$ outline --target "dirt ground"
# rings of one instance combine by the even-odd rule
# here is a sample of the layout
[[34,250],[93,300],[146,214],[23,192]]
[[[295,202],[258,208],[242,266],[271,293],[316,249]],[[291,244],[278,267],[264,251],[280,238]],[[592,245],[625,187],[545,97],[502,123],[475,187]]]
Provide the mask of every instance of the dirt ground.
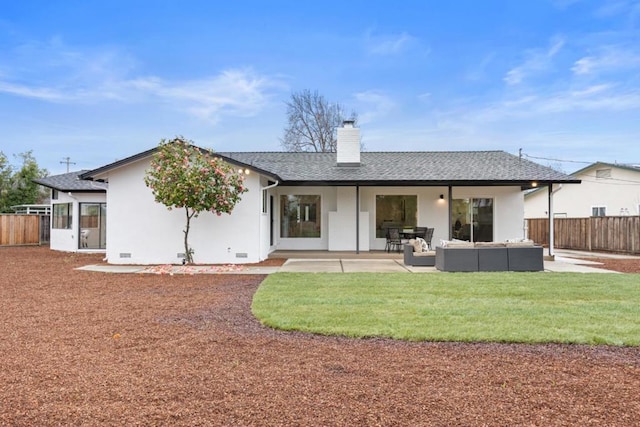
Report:
[[274,331],[261,326],[250,314],[251,297],[264,276],[250,275],[171,275],[112,274],[73,270],[79,266],[100,262],[100,256],[51,252],[47,247],[0,248],[0,425],[132,425],[335,426],[524,425],[594,425],[623,426],[638,425],[640,418],[640,349],[601,346],[408,343],[382,339],[359,340]]

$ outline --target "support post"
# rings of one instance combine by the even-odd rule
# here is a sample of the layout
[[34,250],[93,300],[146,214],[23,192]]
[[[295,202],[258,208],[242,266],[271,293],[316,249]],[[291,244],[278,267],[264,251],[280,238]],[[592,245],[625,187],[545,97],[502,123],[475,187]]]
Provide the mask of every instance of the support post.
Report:
[[553,199],[553,183],[550,183],[548,187],[548,205],[549,227],[549,257],[552,261],[554,258],[554,222]]
[[356,185],[356,254],[359,254],[359,224],[359,185]]

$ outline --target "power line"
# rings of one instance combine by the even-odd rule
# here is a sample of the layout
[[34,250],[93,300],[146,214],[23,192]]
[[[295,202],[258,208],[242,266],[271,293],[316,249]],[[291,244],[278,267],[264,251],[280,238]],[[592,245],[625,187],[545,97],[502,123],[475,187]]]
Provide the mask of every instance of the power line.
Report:
[[540,160],[552,161],[564,163],[574,163],[587,164],[591,164],[595,162],[592,162],[584,161],[566,160],[558,159],[532,156],[525,153],[524,152],[524,156],[528,158]]
[[561,159],[551,158],[532,156],[525,153],[522,153],[522,149],[520,149],[520,156],[524,155],[526,157],[532,159],[551,161],[563,163],[573,163],[584,164],[603,163],[620,165],[622,166],[635,164],[640,162],[614,163],[609,162],[591,161],[581,161]]

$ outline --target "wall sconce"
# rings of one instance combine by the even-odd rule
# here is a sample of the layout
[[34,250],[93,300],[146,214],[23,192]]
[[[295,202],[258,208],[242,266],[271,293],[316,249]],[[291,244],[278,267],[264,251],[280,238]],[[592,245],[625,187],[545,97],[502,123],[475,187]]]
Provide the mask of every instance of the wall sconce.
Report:
[[442,194],[440,194],[439,198],[440,200],[444,200],[444,195]]
[[534,181],[531,183],[531,185],[534,189],[535,188],[538,186],[538,183]]
[[249,175],[250,174],[250,170],[247,168],[245,169],[239,168],[238,171],[239,174]]

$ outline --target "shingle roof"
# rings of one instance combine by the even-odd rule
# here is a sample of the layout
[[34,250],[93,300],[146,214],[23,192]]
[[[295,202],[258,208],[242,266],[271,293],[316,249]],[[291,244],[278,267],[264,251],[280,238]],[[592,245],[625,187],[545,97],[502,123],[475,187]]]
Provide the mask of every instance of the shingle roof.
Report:
[[362,152],[360,166],[337,166],[335,153],[248,152],[239,152],[217,153],[235,160],[273,173],[281,179],[283,184],[323,183],[336,185],[354,183],[377,185],[391,184],[421,185],[451,183],[477,185],[490,182],[507,184],[516,182],[520,183],[533,181],[542,182],[578,182],[580,181],[553,169],[502,151],[461,151],[457,152]]
[[[579,180],[550,168],[502,151],[469,151],[421,152],[362,152],[360,166],[337,166],[336,153],[290,152],[216,152],[226,160],[243,167],[249,167],[260,173],[277,180],[283,185],[462,185],[474,186],[489,185],[519,185],[526,189],[534,180],[540,184],[559,183],[579,183]],[[97,179],[122,166],[148,157],[155,153],[157,147],[94,170],[82,173],[81,179]]]
[[80,179],[80,175],[89,171],[86,170],[82,170],[80,171],[72,172],[36,179],[33,181],[39,184],[59,191],[80,191],[84,192],[91,191],[106,191],[108,184],[89,181]]

